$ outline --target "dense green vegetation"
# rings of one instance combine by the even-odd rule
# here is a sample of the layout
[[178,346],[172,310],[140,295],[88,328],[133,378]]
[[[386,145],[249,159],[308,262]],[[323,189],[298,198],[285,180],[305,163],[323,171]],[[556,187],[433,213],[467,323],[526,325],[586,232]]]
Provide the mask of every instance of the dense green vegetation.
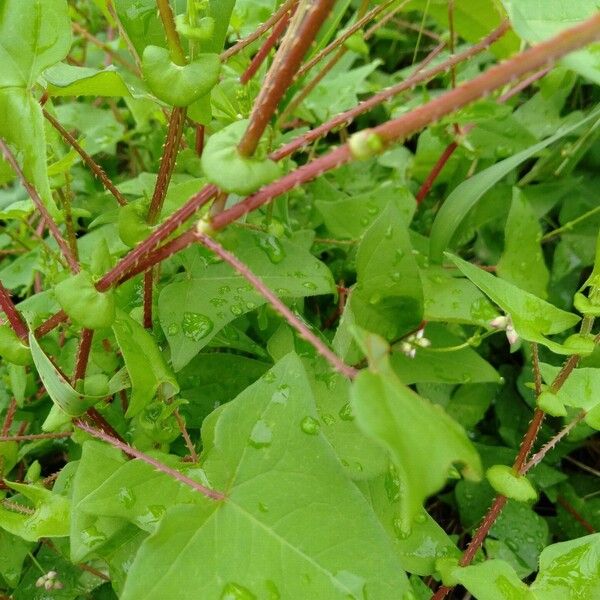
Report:
[[453,597],[485,600],[600,599],[600,357],[596,319],[600,312],[600,213],[597,190],[600,161],[600,17],[598,0],[0,0],[0,570],[2,598],[28,599],[219,600],[402,600]]

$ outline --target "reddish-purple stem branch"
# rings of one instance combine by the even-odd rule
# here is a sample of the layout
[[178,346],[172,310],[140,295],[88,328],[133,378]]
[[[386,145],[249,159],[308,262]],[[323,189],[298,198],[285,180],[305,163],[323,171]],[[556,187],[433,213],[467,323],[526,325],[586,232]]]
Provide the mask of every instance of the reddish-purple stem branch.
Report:
[[13,330],[18,337],[26,343],[28,338],[28,326],[16,308],[8,291],[0,281],[0,307],[5,314]]
[[226,499],[225,494],[208,488],[174,469],[162,463],[150,456],[136,449],[117,438],[95,429],[80,421],[75,421],[76,426],[90,435],[120,450],[126,454],[151,466],[155,469],[180,482],[192,488],[210,499],[219,501]]
[[94,332],[93,330],[84,328],[81,333],[79,344],[76,357],[76,361],[72,381],[73,387],[79,380],[84,379],[90,354]]
[[90,155],[86,152],[72,135],[49,113],[43,108],[43,115],[61,135],[66,142],[77,152],[85,163],[108,191],[113,195],[118,203],[122,206],[128,204],[122,193],[118,190],[101,166],[94,161]]
[[63,237],[56,224],[50,215],[42,200],[34,186],[28,182],[21,168],[9,147],[4,140],[0,139],[0,148],[5,158],[18,176],[33,202],[45,221],[49,229],[56,241],[70,269],[74,273],[80,272],[79,265],[68,244]]
[[243,263],[208,235],[197,232],[197,239],[201,244],[208,248],[228,264],[241,275],[270,303],[272,307],[284,317],[287,322],[325,358],[336,371],[351,379],[355,377],[357,372],[354,368],[346,364],[333,352],[327,346],[319,337],[315,335],[301,319],[289,309],[269,287]]

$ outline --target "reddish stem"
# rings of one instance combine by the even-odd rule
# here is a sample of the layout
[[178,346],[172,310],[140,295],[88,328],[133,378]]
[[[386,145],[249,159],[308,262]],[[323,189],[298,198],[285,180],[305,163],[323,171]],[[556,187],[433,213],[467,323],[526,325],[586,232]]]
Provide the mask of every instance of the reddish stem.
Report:
[[26,343],[28,338],[28,326],[16,308],[8,291],[0,281],[0,307],[5,314],[15,334]]
[[155,469],[184,484],[199,492],[210,499],[219,501],[226,499],[225,494],[208,488],[199,483],[176,470],[161,463],[152,457],[134,448],[123,441],[89,426],[85,423],[81,421],[75,421],[76,426],[90,435],[120,450],[126,454],[151,466]]
[[17,408],[17,403],[15,398],[12,398],[7,410],[1,432],[2,439],[0,441],[9,441],[4,439],[8,434],[13,423]]
[[311,331],[304,322],[295,315],[263,281],[250,270],[248,266],[243,263],[212,238],[202,233],[196,232],[197,240],[203,245],[211,250],[247,280],[296,331],[315,348],[318,353],[325,358],[336,371],[351,379],[355,377],[357,372],[354,368],[346,364],[324,344],[324,342]]
[[574,507],[562,496],[558,496],[557,501],[570,515],[574,517],[577,522],[589,533],[592,534],[597,532],[594,526],[584,519]]
[[[532,70],[538,69],[568,53],[600,38],[600,13],[579,25],[560,33],[556,36],[529,49],[500,64],[496,65],[473,79],[439,96],[427,103],[395,119],[373,128],[371,132],[380,139],[384,146],[403,140],[434,122],[466,105],[487,95],[496,89]],[[310,181],[327,171],[349,162],[352,158],[348,144],[335,149],[265,187],[215,218],[212,226],[218,230],[294,187]]]
[[270,52],[288,26],[290,19],[290,13],[288,10],[284,15],[276,24],[271,33],[253,58],[249,66],[240,78],[240,83],[245,86],[258,70],[268,56]]
[[57,327],[62,323],[68,321],[68,315],[63,311],[65,310],[60,310],[49,318],[34,330],[34,334],[36,338],[40,338],[44,336],[49,333]]
[[85,378],[85,375],[90,354],[94,332],[93,330],[84,328],[81,333],[81,335],[76,357],[76,361],[72,381],[73,387],[80,380]]
[[223,62],[225,61],[252,43],[256,40],[276,23],[285,16],[298,1],[299,0],[286,0],[276,12],[264,23],[248,36],[223,52],[220,57]]
[[153,287],[154,276],[153,269],[149,269],[144,273],[143,284],[143,324],[145,329],[152,329],[153,324],[152,315]]
[[203,153],[204,147],[205,129],[205,125],[197,125],[195,133],[195,151],[197,156],[201,157]]
[[5,158],[18,176],[33,202],[45,221],[49,229],[57,243],[72,272],[75,273],[79,272],[79,265],[68,244],[63,237],[54,221],[50,215],[36,189],[27,180],[21,168],[9,147],[4,140],[0,139],[0,148]]
[[77,152],[85,163],[108,191],[113,195],[118,203],[122,206],[128,203],[122,193],[118,190],[101,166],[94,161],[90,155],[86,152],[72,135],[47,111],[43,109],[44,116],[61,135],[66,142]]
[[[118,433],[94,407],[90,407],[86,412],[86,416],[103,432],[108,435],[123,442],[123,439]],[[74,423],[79,427],[79,422]]]
[[238,146],[239,153],[244,156],[250,156],[254,153],[263,134],[281,99],[291,84],[303,58],[313,42],[322,24],[329,14],[335,0],[315,0],[308,7],[306,11],[297,11],[281,46],[267,75],[265,83],[255,102],[248,127]]
[[199,458],[186,426],[185,421],[177,409],[173,412],[178,425],[180,431],[190,454],[191,461],[194,463],[199,463]]
[[67,438],[72,436],[72,432],[57,432],[55,433],[32,434],[20,435],[5,435],[4,432],[0,438],[0,442],[4,442],[13,441],[17,442],[28,441],[32,441],[48,439],[58,439]]

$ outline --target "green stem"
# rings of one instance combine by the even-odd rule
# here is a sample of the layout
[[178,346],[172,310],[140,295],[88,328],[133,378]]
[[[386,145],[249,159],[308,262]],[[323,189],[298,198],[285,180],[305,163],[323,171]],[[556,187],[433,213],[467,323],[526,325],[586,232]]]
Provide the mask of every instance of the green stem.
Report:
[[187,64],[186,58],[176,27],[173,12],[169,0],[156,0],[159,14],[163,24],[172,61],[176,64],[182,66]]

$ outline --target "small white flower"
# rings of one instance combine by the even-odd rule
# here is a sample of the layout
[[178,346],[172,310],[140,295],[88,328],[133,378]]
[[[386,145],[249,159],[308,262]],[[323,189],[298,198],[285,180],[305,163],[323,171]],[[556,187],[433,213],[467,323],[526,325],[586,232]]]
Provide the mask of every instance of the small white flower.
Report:
[[416,355],[417,348],[426,348],[431,346],[431,341],[424,337],[424,329],[420,329],[414,334],[412,334],[400,343],[400,351],[410,358],[414,358]]
[[46,580],[44,576],[40,576],[36,581],[35,586],[39,588],[44,586]]
[[504,330],[506,334],[507,339],[510,345],[516,344],[520,339],[518,334],[514,327],[510,314],[505,316],[498,316],[488,323],[492,327],[499,330]]

